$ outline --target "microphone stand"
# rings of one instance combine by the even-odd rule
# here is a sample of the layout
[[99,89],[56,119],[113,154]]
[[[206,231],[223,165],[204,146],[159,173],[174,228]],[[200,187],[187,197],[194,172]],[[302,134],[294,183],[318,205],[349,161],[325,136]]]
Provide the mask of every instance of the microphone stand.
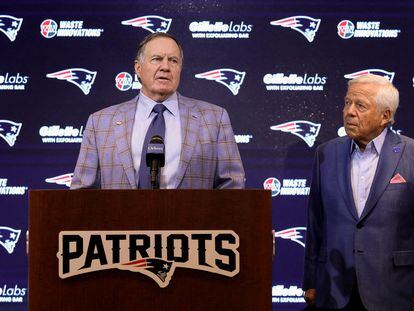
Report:
[[160,189],[159,184],[159,174],[160,164],[158,160],[159,159],[154,158],[151,162],[150,172],[151,184],[151,189]]

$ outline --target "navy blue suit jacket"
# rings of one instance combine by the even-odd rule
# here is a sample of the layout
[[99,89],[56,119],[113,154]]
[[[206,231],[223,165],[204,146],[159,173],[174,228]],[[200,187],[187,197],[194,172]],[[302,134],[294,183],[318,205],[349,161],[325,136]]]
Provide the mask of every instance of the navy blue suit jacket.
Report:
[[[411,310],[414,293],[414,140],[404,136],[399,136],[388,130],[381,152],[370,193],[362,215],[358,218],[354,202],[350,178],[351,141],[347,136],[332,140],[318,147],[316,153],[308,210],[308,222],[303,289],[315,288],[317,292],[316,297],[316,306],[327,308],[342,308],[348,303],[354,282],[357,282],[361,298],[367,310]],[[400,174],[406,181],[405,183],[389,183],[396,174]]]

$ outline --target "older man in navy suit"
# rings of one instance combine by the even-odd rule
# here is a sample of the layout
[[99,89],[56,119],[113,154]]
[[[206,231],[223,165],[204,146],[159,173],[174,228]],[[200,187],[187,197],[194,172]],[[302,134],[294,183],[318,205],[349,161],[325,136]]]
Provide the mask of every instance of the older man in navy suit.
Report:
[[71,185],[71,189],[88,188],[124,189],[148,188],[149,170],[145,161],[149,137],[155,138],[151,133],[162,133],[165,144],[165,166],[161,168],[160,181],[161,188],[174,189],[180,188],[217,189],[229,188],[238,189],[244,188],[245,175],[228,114],[223,108],[206,102],[185,97],[177,92],[183,60],[183,51],[177,40],[167,33],[155,33],[146,37],[139,46],[135,63],[135,70],[142,84],[141,93],[134,99],[99,111],[90,116],[86,126],[78,160]]
[[414,280],[414,140],[394,133],[388,128],[394,121],[394,117],[399,101],[398,91],[386,78],[374,75],[365,75],[349,81],[343,112],[344,126],[348,136],[332,140],[318,147],[316,154],[308,210],[308,225],[305,260],[304,286],[306,303],[324,309],[393,311],[413,310]]

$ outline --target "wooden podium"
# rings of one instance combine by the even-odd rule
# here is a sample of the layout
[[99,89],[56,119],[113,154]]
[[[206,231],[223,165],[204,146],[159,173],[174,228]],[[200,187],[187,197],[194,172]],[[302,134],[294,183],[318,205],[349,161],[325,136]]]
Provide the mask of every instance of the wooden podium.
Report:
[[[53,190],[30,190],[29,229],[29,311],[48,310],[93,311],[102,310],[271,310],[272,249],[271,218],[271,196],[268,191],[260,190],[69,190],[65,191]],[[60,232],[95,232],[108,231],[121,232],[216,231],[233,231],[238,237],[239,270],[237,274],[231,277],[206,271],[177,267],[168,285],[162,288],[152,279],[144,274],[117,269],[109,269],[81,274],[66,278],[60,278],[59,237]],[[200,243],[195,251],[203,252],[204,243]],[[90,254],[96,254],[100,248],[89,248]],[[221,261],[226,262],[226,256],[221,256]],[[115,243],[111,250],[118,248]],[[93,263],[100,262],[94,257]]]

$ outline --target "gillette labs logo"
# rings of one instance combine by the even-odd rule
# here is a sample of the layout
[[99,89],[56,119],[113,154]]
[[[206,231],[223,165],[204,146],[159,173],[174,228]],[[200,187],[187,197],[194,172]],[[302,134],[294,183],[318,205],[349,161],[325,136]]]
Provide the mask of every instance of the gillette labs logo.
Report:
[[232,21],[229,23],[220,22],[200,21],[194,21],[189,24],[189,29],[192,33],[192,38],[207,39],[248,39],[251,32],[254,26],[246,24],[242,21],[241,23],[236,23]]
[[39,134],[42,140],[42,143],[81,143],[83,135],[83,126],[77,128],[72,126],[68,126],[62,127],[59,125],[54,125],[50,126],[42,126],[39,130]]
[[3,90],[19,91],[23,90],[24,91],[29,78],[28,76],[24,76],[19,73],[15,74],[12,74],[8,72],[4,74],[0,74],[0,91]]
[[274,285],[276,286],[272,286],[272,302],[275,303],[305,303],[305,301],[302,295],[303,295],[303,290],[299,287],[291,285],[292,286],[286,287],[283,285]]
[[263,81],[266,87],[266,91],[323,91],[328,77],[321,76],[317,73],[313,75],[309,75],[306,73],[302,75],[298,74],[292,74],[286,75],[283,73],[278,73],[274,74],[268,73],[263,77]]

